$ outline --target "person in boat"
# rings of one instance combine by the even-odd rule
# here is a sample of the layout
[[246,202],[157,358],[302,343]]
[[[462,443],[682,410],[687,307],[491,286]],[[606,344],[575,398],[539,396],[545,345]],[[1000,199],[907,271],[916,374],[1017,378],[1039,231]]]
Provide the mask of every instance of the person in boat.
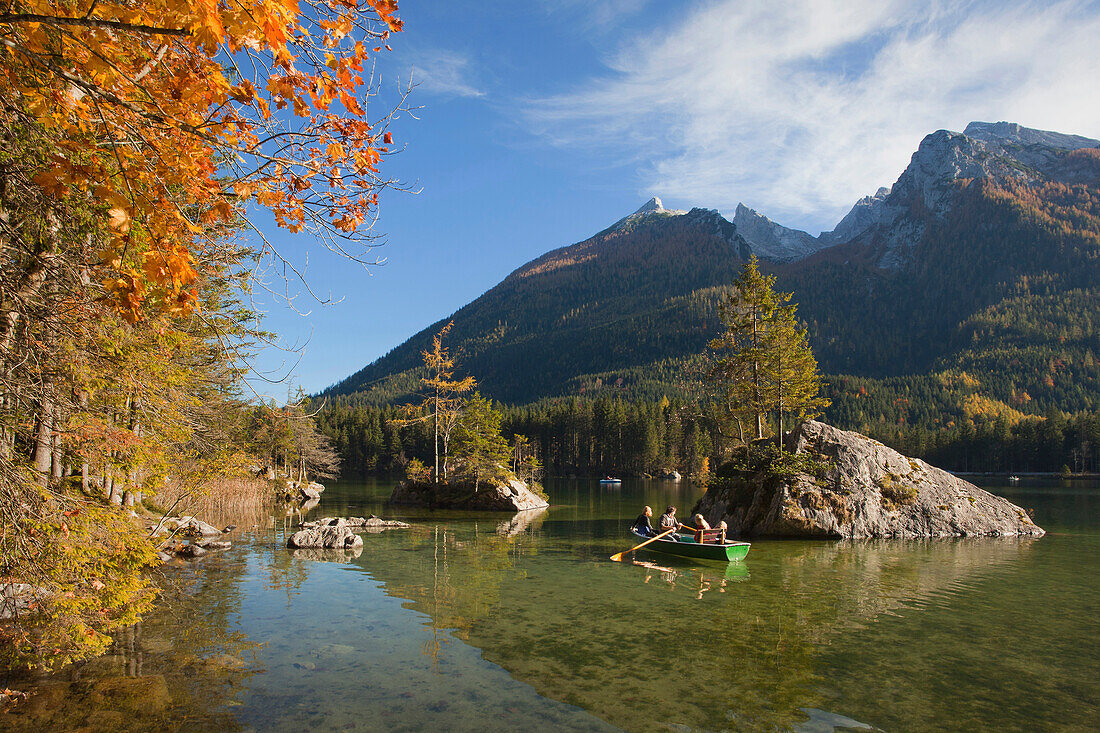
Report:
[[[662,514],[659,520],[658,533],[663,533],[669,530],[678,530],[683,526],[676,518],[676,508],[670,504],[666,509],[666,513]],[[677,540],[675,532],[666,535],[665,539]]]
[[697,513],[693,518],[695,533],[695,539],[697,543],[703,543],[704,539],[703,531],[712,529],[709,524],[702,515]]
[[652,527],[650,522],[653,512],[650,506],[645,506],[643,512],[636,518],[631,526],[632,530],[646,537],[654,537],[657,533]]

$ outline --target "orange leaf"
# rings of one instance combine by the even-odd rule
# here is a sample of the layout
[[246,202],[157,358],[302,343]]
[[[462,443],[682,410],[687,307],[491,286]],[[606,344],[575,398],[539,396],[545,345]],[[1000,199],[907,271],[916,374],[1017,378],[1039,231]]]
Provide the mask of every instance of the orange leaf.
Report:
[[121,234],[129,232],[131,219],[128,211],[119,207],[113,207],[108,212],[108,222],[110,227],[117,232]]

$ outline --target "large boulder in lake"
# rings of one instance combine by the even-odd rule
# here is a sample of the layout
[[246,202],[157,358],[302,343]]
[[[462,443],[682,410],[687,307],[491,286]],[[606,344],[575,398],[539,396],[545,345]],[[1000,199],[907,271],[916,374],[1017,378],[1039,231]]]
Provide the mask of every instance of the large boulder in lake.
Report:
[[362,538],[350,529],[343,518],[329,520],[325,523],[318,526],[303,529],[293,534],[288,538],[287,547],[292,549],[305,548],[349,550],[362,546],[363,542]]
[[731,537],[771,536],[851,539],[998,536],[1042,536],[1045,531],[1035,525],[1023,509],[960,478],[917,459],[910,458],[860,433],[840,430],[817,421],[805,421],[787,436],[788,450],[808,454],[826,466],[818,477],[803,472],[783,478],[761,472],[732,478],[710,489],[693,508],[713,525],[722,520],[727,521]]
[[390,503],[439,508],[515,512],[548,507],[549,505],[538,484],[530,485],[516,477],[508,480],[481,481],[477,486],[472,482],[452,482],[442,483],[403,481],[395,487],[390,498]]

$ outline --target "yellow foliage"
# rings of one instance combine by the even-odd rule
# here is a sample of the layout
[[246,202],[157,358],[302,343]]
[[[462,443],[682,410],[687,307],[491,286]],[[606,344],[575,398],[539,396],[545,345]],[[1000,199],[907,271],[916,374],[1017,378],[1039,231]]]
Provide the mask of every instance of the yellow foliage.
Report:
[[1001,418],[1005,419],[1009,425],[1014,425],[1028,417],[1019,411],[1000,401],[974,393],[966,396],[962,403],[962,410],[968,420],[982,419],[991,420]]

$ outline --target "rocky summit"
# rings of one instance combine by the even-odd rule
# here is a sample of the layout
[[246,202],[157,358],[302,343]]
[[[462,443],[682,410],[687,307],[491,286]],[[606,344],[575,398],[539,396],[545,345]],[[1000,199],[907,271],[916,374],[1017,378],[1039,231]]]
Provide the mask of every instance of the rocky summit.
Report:
[[896,451],[859,433],[841,430],[817,421],[806,421],[787,436],[788,447],[798,453],[808,454],[826,466],[820,478],[805,473],[787,477],[755,475],[743,476],[705,493],[692,511],[703,514],[712,525],[726,520],[731,537],[771,536],[840,539],[921,538],[996,536],[1042,536],[1045,531],[1033,523],[1025,510],[954,475]]

